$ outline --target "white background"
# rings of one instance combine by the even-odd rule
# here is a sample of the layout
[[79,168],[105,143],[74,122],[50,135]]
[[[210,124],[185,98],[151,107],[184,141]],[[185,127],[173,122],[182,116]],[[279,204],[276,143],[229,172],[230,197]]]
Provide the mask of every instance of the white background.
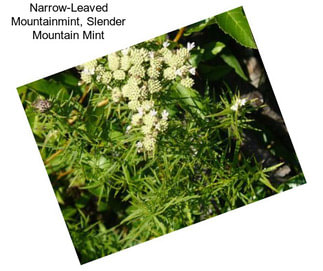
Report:
[[[323,255],[322,190],[322,169],[323,141],[322,110],[323,102],[322,76],[322,10],[318,1],[202,1],[186,1],[163,0],[157,1],[111,0],[109,15],[127,18],[125,28],[111,28],[106,34],[107,39],[103,41],[32,41],[30,28],[10,27],[10,16],[38,16],[28,12],[29,1],[10,0],[1,2],[1,34],[0,137],[0,270],[142,270],[323,270],[323,261],[319,258]],[[233,8],[243,5],[287,126],[307,180],[308,184],[156,239],[84,265],[80,265],[22,107],[16,91],[16,87],[74,66],[95,58]],[[46,3],[66,3],[67,1],[55,0]],[[106,3],[102,0],[87,3]]]

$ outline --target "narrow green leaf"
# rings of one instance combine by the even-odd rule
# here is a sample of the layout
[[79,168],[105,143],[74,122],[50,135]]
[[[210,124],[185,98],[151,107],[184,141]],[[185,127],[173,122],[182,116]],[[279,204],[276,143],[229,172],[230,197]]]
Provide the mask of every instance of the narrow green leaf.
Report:
[[213,58],[219,53],[221,52],[223,48],[225,48],[226,45],[223,43],[218,41],[214,42],[210,42],[206,44],[205,45],[201,51],[203,60],[205,61]]
[[227,64],[235,70],[235,71],[240,77],[246,81],[248,81],[248,79],[243,70],[238,60],[233,54],[229,53],[222,53],[220,56],[226,64]]
[[226,45],[223,43],[218,41],[215,45],[211,52],[212,52],[213,55],[217,55],[218,53],[222,51],[222,50]]
[[259,180],[268,187],[277,193],[278,193],[278,190],[272,186],[271,181],[270,183],[269,179],[264,176],[261,176]]
[[277,169],[283,165],[285,163],[281,163],[277,164],[268,168],[263,169],[264,174],[265,173],[273,171]]

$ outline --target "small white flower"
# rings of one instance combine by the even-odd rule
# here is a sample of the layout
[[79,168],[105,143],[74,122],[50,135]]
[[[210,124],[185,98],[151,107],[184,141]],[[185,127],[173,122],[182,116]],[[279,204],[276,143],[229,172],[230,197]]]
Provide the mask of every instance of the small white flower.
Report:
[[142,104],[142,108],[147,112],[154,106],[154,102],[152,101],[145,100],[147,101],[143,101]]
[[197,68],[193,67],[189,69],[189,73],[191,73],[193,75],[197,74],[196,73],[196,69]]
[[121,51],[123,55],[128,55],[128,53],[130,49],[131,48],[126,48]]
[[157,115],[157,111],[154,109],[150,111],[151,116],[156,116]]
[[245,105],[247,101],[247,99],[245,98],[241,99],[239,97],[231,107],[231,110],[236,111],[238,110],[238,108]]
[[162,118],[163,120],[167,120],[168,118],[169,113],[165,110],[163,110],[162,114]]
[[194,156],[196,156],[198,152],[196,148],[194,146],[190,146],[190,148],[193,152]]
[[143,146],[143,145],[139,140],[136,144],[137,149],[138,148],[142,148]]
[[166,41],[164,42],[163,43],[163,47],[166,48],[171,44],[167,41]]
[[175,71],[175,75],[182,76],[183,74],[183,73],[181,69],[178,69]]
[[129,124],[126,128],[126,132],[130,132],[128,131],[133,127],[130,125]]
[[190,43],[189,41],[187,44],[187,50],[190,51],[195,47],[195,42]]
[[240,106],[244,106],[246,104],[247,100],[248,99],[244,98],[240,100],[239,98],[239,104]]
[[82,71],[86,74],[94,75],[95,71],[95,68],[86,68]]
[[159,131],[161,130],[161,126],[160,123],[156,123],[155,125],[155,129]]
[[138,107],[137,110],[138,110],[138,114],[142,117],[144,114],[144,109],[142,107]]
[[149,53],[149,57],[153,59],[155,55],[153,51],[150,51]]
[[236,104],[232,105],[230,109],[234,111],[237,111],[239,106],[238,103],[234,103]]

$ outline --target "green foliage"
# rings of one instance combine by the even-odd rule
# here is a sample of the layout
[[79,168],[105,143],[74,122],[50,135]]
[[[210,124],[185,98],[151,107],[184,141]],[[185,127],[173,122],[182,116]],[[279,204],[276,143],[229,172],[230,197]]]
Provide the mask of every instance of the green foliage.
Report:
[[212,17],[194,24],[188,27],[184,35],[188,36],[194,33],[199,32],[203,30],[207,27],[216,24],[227,34],[229,35],[239,43],[244,46],[255,49],[257,48],[248,22],[242,7],[238,7],[238,8],[225,12],[214,17]]
[[[248,130],[256,131],[254,115],[260,108],[253,106],[253,101],[241,97],[238,90],[232,90],[227,84],[220,93],[216,91],[214,82],[218,82],[233,74],[238,82],[247,83],[248,79],[241,61],[227,38],[205,40],[190,52],[190,64],[198,70],[194,78],[203,82],[192,87],[183,86],[178,78],[163,85],[164,90],[154,96],[156,108],[164,108],[169,114],[168,129],[158,137],[154,153],[138,152],[137,142],[142,138],[142,131],[137,128],[130,132],[126,130],[133,115],[124,99],[114,103],[111,87],[91,75],[88,84],[79,84],[81,75],[75,68],[20,87],[18,91],[41,154],[81,263],[90,261],[245,205],[304,183],[304,176],[299,172],[283,184],[274,181],[272,175],[281,163],[267,168],[253,157],[243,152],[244,132]],[[188,38],[198,32],[219,31],[217,24],[234,34],[230,20],[241,17],[242,8],[238,8],[225,16],[221,15],[187,28],[184,34]],[[163,35],[153,40],[136,46],[155,52],[168,40],[167,35]],[[234,26],[245,29],[241,33],[248,33],[249,27],[240,18]],[[172,51],[186,46],[178,42],[168,42]],[[110,64],[105,57],[97,60],[104,68]],[[247,34],[234,38],[246,44]],[[112,87],[121,87],[122,83],[114,80]],[[45,109],[36,106],[43,101],[47,102]],[[263,129],[257,131],[265,137],[269,134]]]
[[257,48],[250,28],[242,7],[238,8],[234,9],[216,16],[216,22],[223,31],[228,34],[238,42],[244,46],[252,48]]
[[246,81],[248,81],[248,79],[245,74],[241,67],[240,63],[234,55],[230,53],[224,53],[219,56],[223,59],[223,60],[228,66],[232,67],[239,76]]

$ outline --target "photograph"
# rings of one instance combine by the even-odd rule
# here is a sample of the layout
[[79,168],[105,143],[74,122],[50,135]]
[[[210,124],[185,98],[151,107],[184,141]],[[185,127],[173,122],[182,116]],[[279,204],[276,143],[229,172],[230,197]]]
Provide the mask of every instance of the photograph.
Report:
[[272,88],[256,43],[243,8],[239,7],[178,29],[95,59],[17,88],[19,96],[71,238],[81,265],[169,233],[280,193],[306,183],[302,170]]

